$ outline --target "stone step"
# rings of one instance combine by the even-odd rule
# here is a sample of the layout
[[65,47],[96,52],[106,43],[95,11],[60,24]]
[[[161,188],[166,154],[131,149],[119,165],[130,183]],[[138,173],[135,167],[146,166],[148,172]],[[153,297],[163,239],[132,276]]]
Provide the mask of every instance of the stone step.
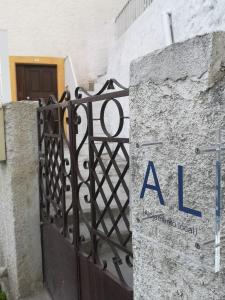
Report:
[[[81,224],[80,227],[80,232],[81,236],[83,239],[81,243],[81,251],[85,252],[87,254],[91,253],[90,252],[91,243],[90,234],[88,228],[84,225],[86,224]],[[110,246],[108,242],[101,240],[98,245],[101,254],[105,254],[110,252],[112,251]],[[129,233],[125,225],[124,226],[120,226],[119,229],[122,240],[125,241],[128,237]],[[113,232],[111,236],[110,237],[111,240],[117,243],[119,243],[119,241],[116,232]],[[127,246],[130,251],[131,251],[132,247],[130,241],[128,245]],[[103,234],[103,230],[98,230],[101,231]]]
[[[119,212],[119,208],[114,206],[115,207],[110,207],[110,209],[111,213],[114,218],[118,218],[116,217],[118,216],[120,211]],[[89,209],[84,209],[83,212],[84,217],[89,221],[91,221],[91,210]],[[107,218],[105,219],[110,219],[109,213],[107,212],[106,211],[104,218],[104,219]],[[105,207],[100,207],[100,214],[102,214]],[[129,206],[126,210],[126,215],[129,215]],[[97,216],[98,217],[99,217],[98,213]],[[82,220],[81,221],[82,223]]]
[[[91,210],[89,209],[85,209],[83,213],[83,218],[81,214],[80,215],[80,234],[84,240],[85,241],[90,239],[90,234],[87,226],[91,227]],[[112,217],[114,218],[113,223],[108,213],[105,214],[102,221],[101,222],[98,227],[98,231],[99,230],[104,233],[106,228],[108,233],[109,232],[113,226],[114,222],[118,218],[119,214],[120,213],[118,207],[113,207],[115,208],[111,208]],[[118,223],[117,226],[122,236],[127,235],[128,231],[127,227],[122,217]],[[67,219],[70,230],[72,233],[73,225],[73,215],[69,214]],[[129,206],[126,210],[126,217],[129,223],[130,223],[130,211]],[[62,225],[63,220],[59,218],[57,222],[57,226],[61,227]],[[99,215],[97,215],[97,223],[99,219]],[[112,235],[117,234],[116,233],[115,229]],[[101,208],[100,211],[103,212],[103,208]],[[71,237],[72,239],[72,235],[71,233]]]

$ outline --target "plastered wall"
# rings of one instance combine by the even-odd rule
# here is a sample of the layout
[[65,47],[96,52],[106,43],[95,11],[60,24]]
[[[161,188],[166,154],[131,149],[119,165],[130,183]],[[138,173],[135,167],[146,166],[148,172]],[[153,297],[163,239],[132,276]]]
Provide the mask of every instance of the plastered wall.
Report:
[[70,54],[79,84],[86,84],[88,80],[92,80],[106,71],[107,53],[113,37],[113,20],[124,4],[127,0],[75,0],[47,0],[43,1],[37,0],[19,0],[2,0],[0,3],[0,28],[8,29],[9,47],[9,55],[36,56],[56,56],[65,57]]

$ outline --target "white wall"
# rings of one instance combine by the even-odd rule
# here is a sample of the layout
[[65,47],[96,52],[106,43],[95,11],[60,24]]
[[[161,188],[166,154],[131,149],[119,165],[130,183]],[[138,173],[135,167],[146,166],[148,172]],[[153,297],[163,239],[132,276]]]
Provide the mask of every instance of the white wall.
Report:
[[8,40],[7,31],[3,30],[0,30],[0,102],[10,102],[11,100],[10,80],[9,72],[9,68],[8,49]]
[[123,84],[127,86],[129,85],[129,70],[130,62],[134,59],[144,55],[154,50],[162,48],[166,46],[166,40],[165,31],[163,25],[163,13],[167,11],[172,12],[175,42],[179,42],[194,36],[213,31],[220,30],[225,30],[225,0],[154,0],[152,4],[145,12],[144,14],[137,19],[124,35],[119,38],[115,43],[110,52],[109,59],[109,63],[107,77],[115,77]]
[[9,30],[9,55],[58,56],[65,57],[70,54],[79,85],[85,84],[90,80],[95,80],[98,75],[104,74],[107,68],[107,52],[112,49],[108,60],[109,64],[107,77],[117,77],[123,84],[128,85],[129,79],[129,65],[131,60],[157,49],[164,47],[166,43],[163,26],[162,17],[163,11],[171,10],[173,14],[175,40],[180,41],[201,33],[225,28],[225,0],[154,0],[152,5],[148,9],[113,46],[114,36],[114,26],[113,21],[127,0],[47,0],[43,1],[37,0],[0,0],[0,27]]
[[72,60],[70,56],[67,56],[65,59],[64,65],[65,69],[65,84],[68,90],[70,91],[71,95],[71,99],[74,99],[74,92],[76,88],[78,85],[76,73],[73,66]]
[[77,75],[79,84],[85,83],[89,80],[95,79],[97,75],[104,73],[106,71],[107,55],[108,48],[111,43],[113,32],[113,20],[124,4],[127,0],[41,0],[0,0],[0,28],[7,29],[9,33],[9,55],[16,55],[47,56],[58,56],[65,57],[70,54]]

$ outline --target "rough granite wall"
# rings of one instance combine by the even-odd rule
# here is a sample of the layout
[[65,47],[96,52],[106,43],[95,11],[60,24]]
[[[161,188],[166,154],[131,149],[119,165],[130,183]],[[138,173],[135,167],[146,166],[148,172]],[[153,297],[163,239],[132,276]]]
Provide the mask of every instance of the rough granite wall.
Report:
[[[130,130],[131,136],[131,186],[133,229],[134,271],[134,300],[178,299],[193,300],[207,299],[220,300],[225,299],[225,244],[222,238],[221,269],[219,273],[214,273],[215,184],[215,167],[216,157],[215,153],[195,154],[196,147],[210,146],[210,142],[216,142],[215,129],[225,128],[225,74],[223,66],[225,59],[225,33],[218,32],[197,37],[182,43],[175,44],[163,50],[154,52],[133,62],[131,68],[130,108],[131,124]],[[142,200],[140,196],[148,161],[153,161],[165,204],[161,205],[156,191],[147,189]],[[178,210],[178,165],[184,166],[184,206],[202,212],[202,217],[196,216]],[[224,157],[223,153],[222,160],[222,186],[224,195]],[[147,184],[156,185],[151,171]],[[162,141],[162,145],[141,146],[144,143],[153,143]],[[225,223],[222,217],[222,237]],[[223,207],[221,216],[225,216]]]
[[33,102],[25,102],[20,102],[4,105],[7,160],[6,162],[0,162],[0,218],[1,222],[0,231],[0,266],[6,266],[8,273],[11,299],[16,300],[33,294],[42,288],[42,273],[40,231],[39,204],[38,189],[38,153],[36,113],[37,103]]

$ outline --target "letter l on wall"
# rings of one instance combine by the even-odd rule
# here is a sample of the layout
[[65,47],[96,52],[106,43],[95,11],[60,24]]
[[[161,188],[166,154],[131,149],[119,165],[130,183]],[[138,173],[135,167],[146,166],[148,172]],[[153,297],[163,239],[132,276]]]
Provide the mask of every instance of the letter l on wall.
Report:
[[185,212],[185,213],[193,215],[193,216],[202,217],[202,213],[199,211],[195,210],[191,208],[185,207],[183,203],[183,166],[178,165],[178,200],[179,210]]

